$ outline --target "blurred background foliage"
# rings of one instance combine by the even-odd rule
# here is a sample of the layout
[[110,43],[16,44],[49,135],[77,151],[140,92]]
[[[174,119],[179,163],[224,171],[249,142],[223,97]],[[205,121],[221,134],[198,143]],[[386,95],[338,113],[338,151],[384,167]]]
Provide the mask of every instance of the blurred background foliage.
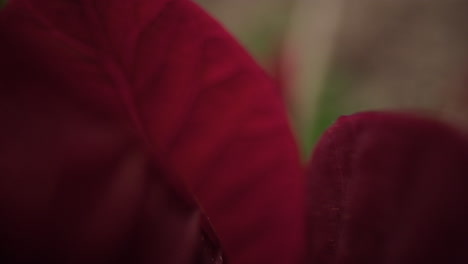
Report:
[[367,110],[382,110],[415,111],[451,122],[464,128],[468,128],[468,90],[466,86],[468,69],[468,1],[464,0],[351,0],[197,0],[204,8],[221,22],[247,49],[265,70],[276,79],[283,93],[296,134],[300,141],[305,159],[322,132],[339,116]]

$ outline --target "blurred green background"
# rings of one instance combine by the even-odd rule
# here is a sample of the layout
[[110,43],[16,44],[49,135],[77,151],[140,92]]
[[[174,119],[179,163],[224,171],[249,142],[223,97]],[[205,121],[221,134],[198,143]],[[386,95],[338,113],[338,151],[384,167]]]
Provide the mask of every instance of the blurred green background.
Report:
[[305,159],[321,133],[339,116],[367,110],[380,110],[415,111],[441,119],[447,120],[466,129],[468,122],[466,79],[468,56],[468,0],[378,0],[294,0],[198,0],[197,2],[222,23],[246,48],[265,70],[275,78],[283,92],[294,130],[301,143]]

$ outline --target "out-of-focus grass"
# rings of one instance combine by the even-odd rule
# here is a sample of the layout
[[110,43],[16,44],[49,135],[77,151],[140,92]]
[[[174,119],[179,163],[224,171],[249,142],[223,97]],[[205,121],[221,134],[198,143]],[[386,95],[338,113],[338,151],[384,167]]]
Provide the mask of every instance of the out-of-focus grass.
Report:
[[283,41],[284,33],[286,29],[287,24],[284,22],[288,20],[287,14],[277,16],[261,26],[256,27],[254,31],[242,31],[237,34],[240,41],[258,62],[268,70],[268,66],[270,66],[272,56],[275,56],[278,51],[279,45],[281,45]]
[[2,8],[7,2],[7,0],[0,0],[0,8]]
[[341,115],[348,114],[345,105],[346,92],[351,85],[352,81],[351,77],[343,71],[335,69],[331,69],[325,77],[324,86],[317,102],[317,106],[314,118],[312,123],[304,125],[304,131],[301,131],[302,150],[303,158],[307,159],[311,155],[311,151],[317,141],[325,130]]

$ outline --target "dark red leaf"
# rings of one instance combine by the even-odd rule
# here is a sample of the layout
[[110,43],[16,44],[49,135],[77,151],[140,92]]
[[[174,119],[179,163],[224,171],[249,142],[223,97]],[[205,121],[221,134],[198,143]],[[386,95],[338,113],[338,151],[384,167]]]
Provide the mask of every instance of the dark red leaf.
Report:
[[308,263],[334,264],[391,263],[407,264],[412,263],[467,263],[466,247],[468,240],[468,167],[468,141],[460,132],[442,123],[405,114],[389,113],[364,113],[340,118],[322,137],[313,155],[308,175],[309,179],[309,259]]
[[[168,158],[170,167],[177,171],[189,184],[207,213],[224,244],[228,259],[233,263],[297,263],[301,259],[303,239],[303,181],[295,144],[288,126],[281,100],[274,90],[270,81],[224,30],[191,3],[182,1],[169,6],[159,17],[160,21],[154,25],[154,36],[148,35],[147,42],[142,42],[141,47],[143,52],[137,60],[137,81],[140,89],[136,95],[144,126],[159,153]],[[159,70],[149,66],[154,64],[153,58],[162,58],[158,53],[165,54],[160,63],[165,66]],[[165,39],[173,41],[166,48],[154,49],[158,42]],[[143,69],[153,69],[152,73],[145,73]]]
[[154,161],[148,161],[148,155],[141,142],[130,129],[113,116],[92,111],[83,106],[83,101],[48,91],[46,82],[33,83],[42,92],[22,90],[28,84],[17,82],[18,86],[7,86],[16,90],[7,94],[2,89],[0,118],[2,125],[0,143],[0,263],[75,263],[215,263],[211,261],[195,262],[194,258],[199,258],[203,255],[218,256],[217,252],[204,253],[204,247],[210,246],[210,241],[201,241],[200,216],[196,206],[180,194],[180,189],[175,189],[166,174],[154,168]]
[[[122,158],[132,152],[128,140],[137,141],[151,164],[157,162],[174,176],[168,182],[183,182],[195,196],[214,227],[231,263],[297,263],[302,260],[304,229],[304,184],[295,144],[280,100],[274,90],[271,82],[239,45],[214,21],[193,3],[185,0],[83,0],[79,1],[49,0],[12,0],[0,14],[0,49],[1,123],[7,129],[1,130],[2,181],[12,189],[3,202],[12,205],[25,198],[24,223],[28,223],[37,208],[42,215],[50,206],[50,195],[58,198],[65,218],[78,222],[84,237],[92,233],[75,218],[104,195],[123,162]],[[125,210],[134,210],[145,203],[137,198],[146,195],[162,195],[135,176],[127,185],[137,184],[131,197],[136,201],[106,200],[106,208],[118,201],[125,201]],[[89,248],[97,251],[102,244],[102,254],[116,248],[97,239]],[[160,239],[179,239],[181,232],[168,227]],[[120,234],[119,224],[108,224],[104,230]],[[69,221],[47,216],[44,221],[57,221],[67,228]],[[19,232],[27,232],[29,238],[37,238],[24,227],[18,224]],[[47,234],[50,230],[39,225],[31,229]],[[12,179],[14,174],[21,178],[21,190]],[[77,198],[85,192],[92,192],[83,202]],[[153,231],[167,227],[154,223]],[[164,206],[153,214],[165,215]],[[70,245],[62,250],[73,250]]]

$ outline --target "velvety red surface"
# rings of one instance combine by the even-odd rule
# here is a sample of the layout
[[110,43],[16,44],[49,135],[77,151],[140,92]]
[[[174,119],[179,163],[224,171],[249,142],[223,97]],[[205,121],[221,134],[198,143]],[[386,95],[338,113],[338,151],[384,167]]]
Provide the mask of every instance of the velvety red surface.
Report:
[[339,119],[323,136],[314,152],[307,175],[307,207],[305,203],[305,180],[281,101],[271,82],[236,42],[214,21],[189,0],[67,0],[12,0],[0,14],[0,262],[7,263],[221,263],[221,246],[229,263],[303,263],[306,248],[309,263],[340,264],[377,263],[464,263],[468,231],[466,198],[468,179],[468,143],[464,135],[442,123],[406,114],[386,113],[363,113]]
[[[0,11],[0,121],[0,223],[2,258],[12,260],[69,263],[103,263],[128,258],[130,263],[146,263],[157,259],[159,263],[187,263],[199,246],[193,240],[200,237],[196,205],[186,210],[168,190],[175,189],[187,201],[195,199],[210,220],[230,263],[299,263],[303,259],[304,231],[304,181],[296,149],[281,102],[270,81],[252,60],[224,30],[191,1],[185,0],[68,0],[10,0],[6,8]],[[154,172],[155,163],[159,169],[170,173]],[[184,185],[189,191],[180,192]]]
[[388,113],[363,113],[340,118],[322,137],[313,154],[308,173],[308,207],[309,263],[319,264],[408,263],[466,263],[468,259],[466,252],[468,240],[468,142],[464,135],[445,124],[406,114]]

